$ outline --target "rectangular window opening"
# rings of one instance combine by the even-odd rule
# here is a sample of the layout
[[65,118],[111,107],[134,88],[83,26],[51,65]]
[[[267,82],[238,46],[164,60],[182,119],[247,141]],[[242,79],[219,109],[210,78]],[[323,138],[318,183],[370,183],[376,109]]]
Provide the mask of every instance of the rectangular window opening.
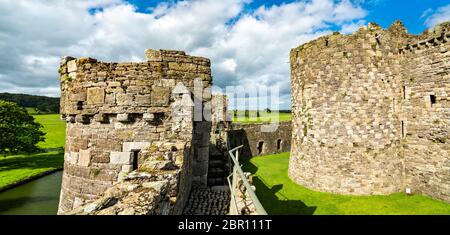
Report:
[[401,121],[401,137],[404,138],[405,138],[405,134],[404,121]]
[[281,150],[282,141],[283,140],[279,139],[277,141],[277,150]]
[[132,153],[133,153],[132,166],[132,170],[136,170],[138,169],[138,165],[139,157],[140,150],[133,150]]
[[257,147],[258,151],[258,154],[262,154],[263,152],[264,141],[260,141],[260,143],[259,141]]
[[393,100],[393,112],[397,111],[396,110],[395,98],[391,99]]
[[436,104],[436,96],[434,95],[430,95],[431,108],[432,107]]

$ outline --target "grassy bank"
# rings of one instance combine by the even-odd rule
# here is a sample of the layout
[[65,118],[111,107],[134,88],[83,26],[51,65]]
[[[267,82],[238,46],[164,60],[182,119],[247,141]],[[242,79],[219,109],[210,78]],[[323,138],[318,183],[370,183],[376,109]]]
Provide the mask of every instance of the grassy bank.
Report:
[[339,214],[348,215],[352,214],[375,215],[406,215],[450,214],[450,204],[445,202],[432,199],[426,196],[419,195],[407,196],[402,193],[398,193],[386,196],[347,196],[313,191],[306,188],[295,183],[289,178],[287,173],[289,158],[289,153],[256,157],[244,164],[244,170],[254,173],[254,183],[256,187],[256,193],[264,207],[269,214]]
[[238,111],[238,116],[234,117],[232,112],[231,114],[233,118],[233,122],[242,123],[252,123],[273,122],[277,122],[275,121],[281,122],[290,121],[291,119],[291,113],[281,113],[273,112],[269,113],[261,112],[259,117],[256,116],[256,111],[249,111],[249,117],[245,117],[244,115],[244,111]]
[[46,172],[52,171],[63,167],[64,154],[62,150],[65,140],[65,123],[59,119],[59,114],[47,114],[43,115],[36,115],[34,116],[37,121],[42,124],[45,132],[47,133],[45,142],[38,143],[38,146],[44,149],[51,149],[50,151],[43,153],[38,153],[26,155],[17,155],[4,157],[0,157],[0,189],[5,188],[36,177],[41,175]]
[[0,191],[5,188],[21,183],[23,181],[27,181],[43,174],[47,172],[62,168],[64,159],[64,155],[63,152],[53,151],[54,152],[41,153],[37,154],[25,155],[19,155],[4,157],[0,157]]

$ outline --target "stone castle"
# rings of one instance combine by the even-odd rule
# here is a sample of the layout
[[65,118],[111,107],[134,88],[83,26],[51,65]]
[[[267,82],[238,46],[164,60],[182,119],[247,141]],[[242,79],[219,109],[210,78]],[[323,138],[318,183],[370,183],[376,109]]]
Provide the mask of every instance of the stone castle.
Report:
[[[204,194],[194,189],[201,186],[225,185],[228,174],[226,160],[226,141],[227,131],[247,131],[259,125],[233,127],[227,115],[227,100],[225,96],[211,94],[212,79],[209,59],[190,56],[180,51],[150,49],[145,52],[147,61],[136,63],[104,63],[91,58],[79,58],[65,57],[61,62],[60,68],[61,90],[61,117],[67,122],[66,135],[64,172],[58,214],[182,214],[192,190],[194,194]],[[290,141],[290,125],[285,125],[276,133],[283,133],[276,150],[269,137],[257,131],[251,134],[251,140],[240,138],[232,143],[246,141],[247,156],[287,151]],[[228,198],[223,192],[213,192],[223,198]],[[262,151],[254,152],[258,141]],[[222,204],[220,211],[226,211],[226,203]]]
[[[212,79],[209,59],[187,55],[181,51],[149,49],[145,51],[147,61],[135,63],[106,63],[90,58],[64,57],[60,64],[61,94],[61,116],[67,123],[63,179],[58,214],[196,214],[205,212],[205,204],[200,209],[192,205],[198,204],[192,196],[217,195],[222,202],[214,203],[208,199],[215,210],[210,213],[225,214],[229,205],[229,191],[210,191],[212,187],[225,185],[230,168],[226,153],[227,149],[243,145],[241,156],[247,157],[291,151],[288,175],[298,183],[315,190],[354,195],[385,194],[409,190],[426,194],[450,202],[449,113],[450,24],[443,24],[418,36],[409,35],[400,22],[396,22],[386,31],[375,24],[370,24],[352,35],[335,34],[317,39],[291,51],[293,122],[280,123],[276,131],[269,133],[261,131],[261,124],[232,124],[227,114],[227,100],[225,96],[211,94]],[[209,191],[198,190],[207,187]]]
[[338,33],[320,38],[290,50],[292,90],[292,144],[289,175],[294,181],[311,189],[335,193],[357,195],[388,194],[397,192],[422,193],[441,200],[450,201],[450,82],[450,23],[444,23],[417,36],[409,35],[401,22],[395,22],[391,27],[385,30],[372,23],[351,35],[342,35]]
[[[193,122],[194,105],[190,102],[192,97],[203,107],[207,108],[211,98],[211,72],[209,59],[189,56],[183,52],[160,50],[146,50],[147,61],[139,63],[106,63],[87,58],[78,59],[67,57],[61,62],[61,115],[67,122],[64,171],[59,209],[60,214],[67,212],[97,198],[115,183],[127,177],[131,194],[138,189],[142,198],[155,197],[156,202],[167,202],[164,211],[154,213],[180,213],[187,199],[192,182],[206,185],[206,174],[211,121],[200,120]],[[195,83],[204,91],[199,91],[200,96],[191,93],[188,89],[193,90]],[[142,194],[142,186],[144,181],[148,182],[147,194]],[[165,186],[167,192],[162,196],[152,191],[161,191]],[[141,174],[130,175],[129,173],[138,169],[142,170]]]

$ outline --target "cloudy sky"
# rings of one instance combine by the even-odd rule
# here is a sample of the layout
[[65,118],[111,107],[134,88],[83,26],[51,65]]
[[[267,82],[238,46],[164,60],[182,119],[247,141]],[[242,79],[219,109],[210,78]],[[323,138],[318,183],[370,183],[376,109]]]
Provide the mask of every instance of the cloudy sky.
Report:
[[0,0],[0,92],[23,93],[53,96],[59,96],[59,83],[57,70],[60,58],[66,55],[77,57],[91,57],[106,61],[143,61],[145,48],[183,50],[192,55],[204,56],[211,59],[215,86],[223,88],[230,86],[245,86],[278,87],[281,95],[280,108],[288,109],[290,105],[289,53],[290,49],[317,37],[335,31],[350,33],[354,31],[360,26],[373,21],[387,28],[396,19],[402,20],[410,32],[416,34],[436,24],[450,19],[450,0],[412,0],[408,1],[398,0],[273,0],[269,1],[255,0],[199,0],[193,1],[119,0],[95,0],[91,1],[61,0]]

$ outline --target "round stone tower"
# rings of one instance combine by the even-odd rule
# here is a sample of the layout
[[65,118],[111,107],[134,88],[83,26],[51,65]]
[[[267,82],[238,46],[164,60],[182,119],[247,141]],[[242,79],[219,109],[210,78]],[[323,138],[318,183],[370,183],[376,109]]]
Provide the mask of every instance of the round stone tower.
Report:
[[[177,198],[180,209],[188,195],[192,181],[206,185],[208,152],[210,129],[210,121],[204,121],[202,117],[195,119],[193,115],[194,104],[187,102],[194,96],[201,107],[211,100],[210,90],[212,81],[209,59],[190,56],[181,51],[159,50],[146,50],[147,61],[136,63],[107,63],[88,58],[77,59],[69,57],[64,58],[60,66],[61,82],[61,114],[63,119],[67,120],[64,169],[59,208],[60,214],[70,211],[88,202],[98,198],[103,192],[122,179],[129,173],[140,168],[146,159],[144,151],[157,151],[159,145],[171,143],[181,143],[181,147],[173,147],[167,158],[181,171],[174,187],[174,193],[170,195]],[[183,148],[186,148],[185,159],[176,158],[178,151],[183,155]],[[149,172],[156,177],[169,174],[164,172]],[[167,159],[155,159],[165,164]],[[193,149],[193,157],[189,154]]]
[[344,194],[386,194],[400,191],[402,183],[403,165],[399,147],[402,140],[400,102],[402,98],[400,67],[398,60],[398,45],[407,41],[409,37],[401,23],[397,23],[385,31],[375,24],[370,24],[351,35],[342,35],[337,33],[317,39],[292,50],[290,56],[291,64],[293,125],[292,130],[292,144],[289,175],[292,179],[302,185],[316,190]]
[[292,89],[292,143],[289,167],[289,176],[297,183],[316,190],[344,194],[366,195],[375,194],[388,194],[401,191],[423,193],[435,198],[450,201],[450,150],[448,146],[450,118],[449,108],[450,34],[450,22],[443,23],[417,36],[408,34],[402,23],[397,21],[389,29],[385,30],[372,23],[351,35],[342,35],[338,33],[323,37],[293,49],[290,53]]

